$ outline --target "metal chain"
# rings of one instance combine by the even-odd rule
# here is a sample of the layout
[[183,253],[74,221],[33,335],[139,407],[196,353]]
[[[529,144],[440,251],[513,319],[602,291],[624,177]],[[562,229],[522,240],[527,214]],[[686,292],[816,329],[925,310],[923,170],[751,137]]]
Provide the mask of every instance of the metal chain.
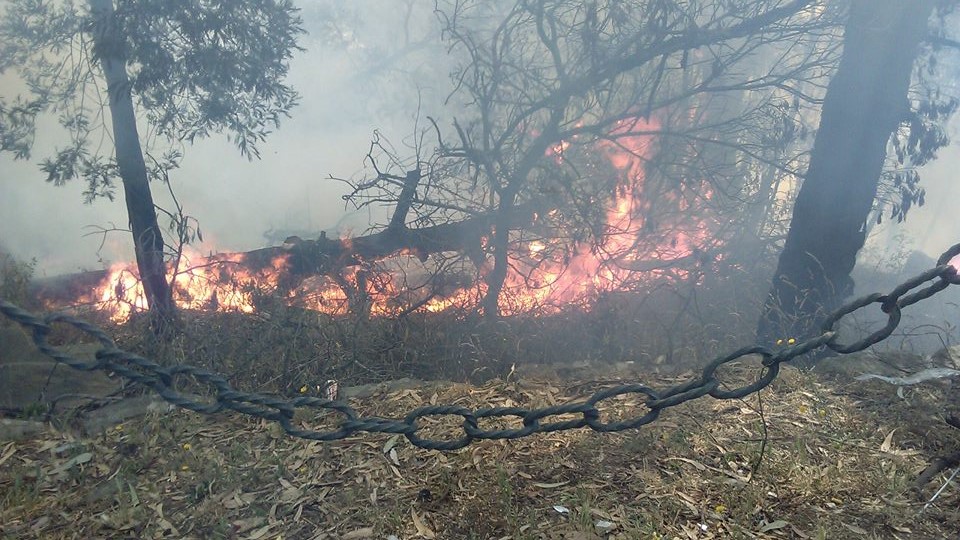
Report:
[[[39,317],[0,298],[0,313],[31,331],[34,343],[41,352],[72,368],[83,371],[97,370],[117,373],[128,380],[149,387],[170,403],[196,412],[210,414],[226,408],[252,416],[276,422],[291,436],[318,441],[340,440],[360,432],[403,434],[414,445],[422,448],[448,451],[463,448],[478,440],[523,438],[530,435],[588,427],[599,432],[616,432],[640,427],[655,421],[663,410],[706,395],[722,400],[742,398],[766,387],[777,377],[781,364],[825,346],[841,354],[860,351],[889,337],[901,321],[901,309],[937,294],[951,285],[960,284],[957,268],[948,264],[960,251],[958,244],[948,249],[937,261],[937,266],[906,281],[887,294],[871,294],[847,303],[830,314],[822,324],[819,335],[777,350],[757,345],[746,347],[716,359],[706,365],[697,379],[660,391],[638,384],[626,384],[598,391],[585,400],[537,409],[514,407],[492,407],[475,410],[455,405],[430,405],[411,410],[402,420],[377,417],[362,417],[345,402],[306,396],[289,399],[235,390],[222,375],[190,365],[164,367],[151,360],[120,349],[103,330],[79,318],[57,313]],[[840,344],[835,326],[844,317],[875,302],[889,317],[884,327],[849,345]],[[84,362],[49,344],[47,338],[54,322],[70,325],[95,338],[101,345],[92,362]],[[724,391],[715,375],[721,367],[749,355],[760,355],[765,372],[755,382]],[[648,411],[640,417],[612,422],[603,422],[598,405],[603,401],[623,394],[644,394]],[[463,416],[463,436],[452,440],[427,439],[419,435],[418,419],[443,415]],[[338,427],[330,432],[301,429],[294,425],[294,413],[299,408],[334,411],[344,417]],[[175,391],[177,377],[188,377],[212,388],[216,399],[205,402]],[[522,420],[522,427],[507,429],[482,429],[481,419],[509,417]],[[570,414],[581,416],[575,419],[561,420],[550,418]],[[936,281],[911,293],[931,280]]]

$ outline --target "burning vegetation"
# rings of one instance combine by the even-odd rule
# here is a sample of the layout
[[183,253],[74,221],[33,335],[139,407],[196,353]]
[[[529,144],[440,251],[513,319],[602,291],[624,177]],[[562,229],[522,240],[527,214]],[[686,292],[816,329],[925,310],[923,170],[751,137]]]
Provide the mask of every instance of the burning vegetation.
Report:
[[[179,309],[257,313],[257,299],[267,296],[283,298],[289,305],[333,315],[360,314],[391,317],[416,311],[467,313],[478,310],[487,291],[485,277],[492,269],[484,250],[496,225],[480,220],[471,227],[438,232],[443,242],[425,240],[425,230],[403,229],[403,235],[389,229],[360,238],[314,239],[289,238],[282,246],[248,252],[204,256],[186,245],[167,268],[174,301]],[[655,136],[632,134],[655,132],[657,125],[636,120],[618,123],[617,130],[626,133],[615,142],[600,141],[593,147],[605,162],[593,166],[613,179],[613,194],[595,203],[600,210],[599,226],[590,238],[578,239],[560,236],[561,209],[531,210],[510,230],[509,269],[499,297],[499,314],[552,313],[574,306],[588,311],[602,294],[646,291],[657,283],[696,282],[710,270],[721,245],[708,207],[710,191],[698,194],[680,190],[662,195],[660,202],[678,211],[659,233],[650,227],[654,207],[645,182],[645,163],[655,151]],[[91,291],[74,298],[49,298],[50,303],[63,301],[108,312],[114,322],[124,322],[133,314],[149,307],[135,264],[113,264]],[[546,157],[561,165],[569,143],[548,149]],[[455,247],[469,256],[458,258]]]
[[[852,271],[872,225],[924,203],[917,170],[949,142],[943,127],[960,103],[935,81],[957,3],[932,0],[690,0],[686,1],[460,0],[389,2],[406,7],[406,38],[429,26],[426,36],[398,50],[390,27],[388,68],[443,67],[443,98],[424,104],[399,146],[375,131],[360,173],[339,181],[347,206],[378,216],[364,233],[297,237],[247,252],[200,252],[198,227],[179,205],[171,182],[185,143],[223,132],[250,158],[299,101],[286,77],[305,25],[292,1],[156,2],[12,2],[0,21],[4,71],[21,62],[27,97],[0,103],[0,148],[28,158],[41,114],[56,112],[72,143],[41,163],[50,183],[82,179],[87,200],[112,196],[122,183],[136,261],[31,285],[46,308],[74,307],[99,316],[126,355],[71,342],[84,327],[51,329],[3,303],[4,312],[69,354],[117,360],[96,365],[162,394],[217,395],[192,410],[233,409],[247,416],[164,416],[74,435],[65,433],[0,447],[0,488],[0,534],[41,537],[113,534],[345,538],[382,536],[528,538],[748,537],[941,536],[957,525],[955,487],[920,520],[914,502],[938,468],[912,493],[905,485],[922,464],[958,441],[954,432],[935,438],[951,389],[911,387],[896,395],[878,381],[906,381],[899,373],[875,373],[865,392],[791,367],[840,343],[866,343],[901,323],[901,310],[949,286],[956,275],[941,266],[910,294],[867,297],[862,308],[878,308],[889,326],[859,341],[844,334],[859,323],[853,313],[817,327],[853,291]],[[903,371],[955,371],[954,318],[936,324],[937,355],[891,354]],[[384,51],[369,47],[330,12],[314,27],[343,41],[344,54]],[[330,422],[338,409],[351,427],[315,444],[280,436]],[[421,428],[439,440],[468,433],[458,452],[428,454],[410,446]],[[0,298],[21,298],[29,268],[1,263]],[[125,386],[105,395],[72,394],[93,415],[135,392]],[[161,229],[151,187],[169,188],[171,227]],[[862,346],[842,364],[871,371],[881,368]],[[631,434],[584,436],[585,425],[602,432],[601,414]],[[44,402],[54,362],[36,390],[49,421],[60,397]],[[0,337],[42,347],[0,322]],[[30,421],[33,404],[11,403],[7,410]],[[93,134],[99,129],[115,146],[104,156]],[[470,435],[480,421],[496,430],[490,438]],[[168,144],[156,159],[140,143]],[[352,403],[369,418],[343,412],[341,398]],[[401,410],[407,427],[386,426]],[[397,392],[368,390],[387,380]]]

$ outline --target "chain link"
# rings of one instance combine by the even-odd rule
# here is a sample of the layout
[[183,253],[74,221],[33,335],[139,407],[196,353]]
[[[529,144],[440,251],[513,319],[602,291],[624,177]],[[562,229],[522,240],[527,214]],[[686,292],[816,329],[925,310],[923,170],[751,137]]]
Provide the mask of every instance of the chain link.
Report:
[[[83,371],[97,370],[115,373],[130,381],[151,388],[169,403],[199,413],[210,414],[227,409],[278,423],[289,436],[318,441],[340,440],[361,432],[402,434],[414,445],[422,448],[449,451],[463,448],[478,440],[516,439],[532,435],[588,427],[597,432],[615,432],[637,428],[655,421],[663,410],[708,395],[720,400],[739,399],[765,388],[777,377],[781,364],[825,346],[838,353],[845,354],[863,350],[889,337],[900,323],[902,309],[932,296],[952,285],[960,284],[957,268],[948,264],[960,251],[959,243],[948,249],[938,260],[936,267],[907,280],[887,294],[874,293],[849,302],[828,315],[821,325],[821,334],[777,350],[758,345],[746,347],[715,359],[705,366],[698,378],[661,391],[639,384],[626,384],[600,390],[584,400],[538,409],[514,407],[494,407],[475,410],[455,405],[431,405],[412,410],[401,420],[376,417],[362,417],[345,402],[306,396],[289,399],[239,391],[231,387],[223,375],[189,365],[167,367],[119,348],[103,330],[79,318],[59,313],[39,317],[0,298],[0,312],[30,331],[37,350],[72,368]],[[848,345],[838,343],[837,323],[846,316],[872,304],[878,304],[889,320],[882,328]],[[54,323],[67,324],[96,339],[101,346],[92,362],[84,362],[49,344],[47,338]],[[722,389],[715,373],[725,365],[755,354],[762,357],[763,373],[757,380],[738,388]],[[642,394],[645,398],[646,411],[638,417],[604,423],[598,406],[605,400],[626,394]],[[421,437],[418,421],[423,418],[450,415],[462,417],[463,435],[446,441]],[[295,425],[294,416],[298,408],[329,411],[342,415],[343,419],[337,427],[329,431],[302,429]],[[175,390],[177,378],[190,377],[215,392],[215,401],[203,401]],[[480,420],[514,418],[522,422],[522,427],[506,429],[483,429]],[[563,415],[578,415],[572,419],[550,419]],[[915,289],[932,280],[936,281],[911,293]]]

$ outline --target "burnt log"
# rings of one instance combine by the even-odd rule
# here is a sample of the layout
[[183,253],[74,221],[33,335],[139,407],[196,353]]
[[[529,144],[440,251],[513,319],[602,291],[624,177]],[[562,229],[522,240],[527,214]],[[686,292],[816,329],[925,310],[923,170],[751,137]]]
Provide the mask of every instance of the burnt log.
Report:
[[[395,226],[354,238],[330,239],[323,234],[317,239],[288,238],[283,245],[267,247],[239,253],[223,253],[210,257],[203,265],[225,264],[236,265],[254,273],[272,270],[277,259],[282,259],[285,263],[279,286],[282,290],[292,290],[310,276],[338,276],[343,269],[379,260],[402,253],[412,254],[424,262],[433,253],[454,252],[464,253],[478,266],[483,265],[484,257],[481,240],[492,231],[494,216],[480,215],[455,222],[412,229],[402,226]],[[107,269],[36,279],[30,285],[30,295],[45,305],[75,304],[78,299],[93,299],[91,294],[102,286],[111,273]],[[508,224],[511,229],[527,228],[536,220],[537,212],[531,207],[519,207],[512,214]]]
[[80,298],[89,297],[92,292],[99,288],[110,273],[108,270],[93,270],[47,277],[35,278],[30,281],[28,289],[29,296],[38,300],[42,303],[51,303],[56,304],[67,301],[75,301]]
[[[305,278],[318,275],[332,275],[346,268],[386,258],[401,253],[411,254],[425,262],[430,254],[448,252],[463,252],[478,265],[484,260],[481,239],[491,232],[495,218],[489,215],[481,215],[460,221],[413,229],[402,226],[392,226],[380,231],[353,238],[331,239],[322,234],[318,239],[290,238],[281,246],[263,248],[243,253],[243,265],[251,270],[258,271],[269,268],[278,257],[284,257],[287,264],[287,274],[290,280],[285,286],[294,286]],[[530,226],[536,219],[536,211],[530,207],[519,207],[512,213],[508,225],[512,230]]]

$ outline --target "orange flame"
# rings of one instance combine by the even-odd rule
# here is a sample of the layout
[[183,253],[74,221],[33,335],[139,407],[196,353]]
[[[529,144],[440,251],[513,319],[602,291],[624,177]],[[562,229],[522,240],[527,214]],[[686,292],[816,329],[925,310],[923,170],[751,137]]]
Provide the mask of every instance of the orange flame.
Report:
[[[243,266],[243,254],[226,254],[207,257],[200,256],[192,250],[186,250],[180,259],[179,268],[169,268],[168,280],[171,284],[174,302],[180,309],[209,309],[250,313],[255,311],[254,298],[257,293],[276,287],[282,274],[287,270],[286,254],[271,261],[269,267],[259,272],[252,272]],[[120,322],[127,320],[132,313],[147,309],[147,299],[135,265],[127,263],[113,264],[91,298],[83,298],[80,302],[92,302],[109,311],[113,320]]]
[[[550,240],[523,241],[521,232],[514,239],[514,254],[500,300],[501,312],[508,315],[533,311],[554,312],[572,304],[587,310],[599,294],[623,289],[658,276],[667,276],[669,271],[639,264],[662,259],[665,269],[671,262],[694,253],[710,236],[707,219],[689,216],[691,203],[673,192],[659,196],[687,215],[688,230],[672,229],[670,238],[644,237],[644,226],[650,206],[648,199],[659,194],[645,194],[644,160],[652,154],[654,123],[636,119],[622,123],[614,130],[615,141],[603,141],[597,146],[621,179],[606,210],[605,225],[597,242],[552,246]],[[373,316],[391,316],[412,308],[429,312],[441,312],[452,308],[473,309],[488,289],[482,280],[432,295],[422,287],[432,268],[424,253],[405,250],[378,264],[377,271],[348,267],[337,280],[322,275],[308,278],[287,293],[287,303],[333,315],[342,315],[361,305]],[[205,309],[254,313],[259,295],[275,295],[289,267],[289,255],[277,256],[264,269],[253,271],[246,267],[244,254],[226,254],[204,257],[192,251],[183,255],[178,268],[169,269],[175,303],[182,309]],[[135,266],[128,264],[114,265],[90,300],[109,310],[118,323],[148,306]],[[560,164],[571,144],[564,141],[546,151]],[[673,269],[670,275],[684,277],[685,271]],[[345,247],[349,250],[350,238],[344,238]]]
[[[605,226],[598,244],[583,244],[574,247],[573,254],[561,252],[549,256],[545,242],[536,240],[526,245],[526,257],[512,261],[500,307],[503,313],[512,314],[537,309],[551,313],[572,304],[588,309],[591,301],[601,293],[622,290],[630,283],[646,280],[664,272],[653,269],[645,270],[632,267],[630,263],[647,262],[651,259],[663,261],[665,269],[669,263],[693,254],[708,239],[709,229],[704,219],[691,219],[694,224],[691,231],[673,231],[673,237],[662,244],[645,247],[639,242],[644,224],[644,160],[651,155],[653,135],[631,133],[653,133],[657,127],[656,123],[634,119],[620,123],[614,133],[616,142],[604,141],[599,145],[609,162],[622,175],[623,180],[606,212]],[[547,152],[560,162],[568,145],[560,143]],[[677,199],[677,195],[669,193],[660,196],[673,199],[679,210],[689,210],[687,199]],[[686,271],[673,270],[675,275],[686,276]]]

